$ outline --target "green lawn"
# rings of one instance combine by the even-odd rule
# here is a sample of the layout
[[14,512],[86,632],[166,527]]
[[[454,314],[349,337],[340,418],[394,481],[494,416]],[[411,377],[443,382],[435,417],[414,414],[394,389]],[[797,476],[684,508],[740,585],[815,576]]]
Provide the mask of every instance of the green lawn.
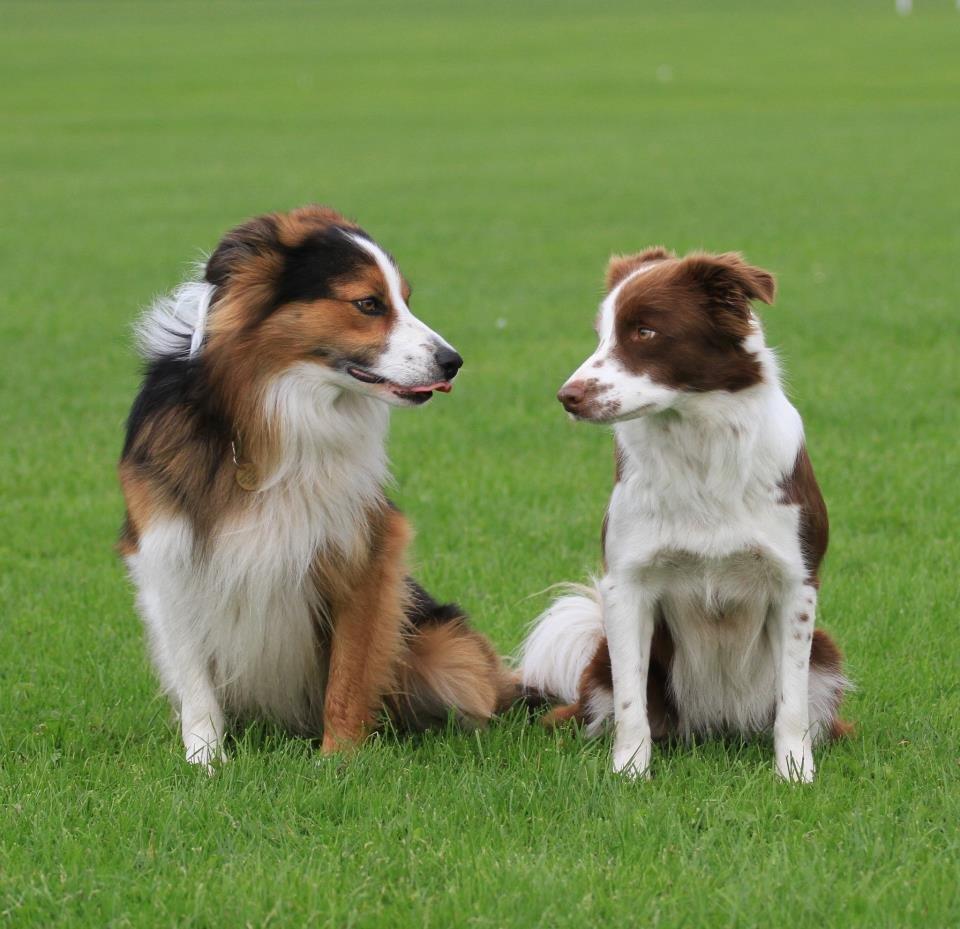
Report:
[[[923,3],[909,19],[878,3],[578,3],[106,4],[0,3],[0,269],[0,926],[674,927],[960,925],[960,646],[957,585],[960,188],[960,15],[949,1]],[[842,642],[859,689],[847,705],[857,736],[819,754],[819,783],[806,790],[775,781],[770,746],[718,744],[656,752],[653,782],[628,784],[607,773],[609,745],[543,732],[517,715],[480,734],[377,739],[346,765],[320,760],[311,746],[256,727],[244,733],[217,778],[189,768],[149,667],[124,571],[111,549],[123,512],[113,468],[138,375],[128,328],[138,310],[241,218],[314,200],[331,203],[360,221],[395,253],[416,288],[415,310],[461,349],[467,363],[453,395],[394,417],[396,496],[418,527],[418,576],[440,596],[459,599],[505,652],[514,650],[552,582],[580,578],[597,566],[599,526],[612,472],[609,434],[567,421],[552,394],[593,345],[591,323],[607,254],[661,242],[675,249],[739,249],[780,276],[779,303],[763,313],[801,411],[834,526],[819,619]]]

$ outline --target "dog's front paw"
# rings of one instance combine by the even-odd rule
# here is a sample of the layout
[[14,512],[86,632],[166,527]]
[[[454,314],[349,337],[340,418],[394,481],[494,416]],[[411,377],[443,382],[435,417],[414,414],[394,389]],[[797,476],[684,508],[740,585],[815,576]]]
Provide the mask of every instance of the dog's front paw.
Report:
[[226,762],[227,757],[215,734],[211,737],[206,737],[200,734],[191,734],[185,742],[185,752],[186,760],[191,764],[203,766],[209,774],[213,774],[219,764]]
[[775,749],[777,774],[784,780],[795,783],[812,783],[815,776],[815,767],[810,739],[800,740],[777,742]]
[[338,735],[328,729],[323,736],[321,750],[322,755],[346,757],[356,753],[362,741],[362,735]]
[[639,778],[649,779],[651,757],[650,738],[640,740],[616,742],[614,747],[612,768],[615,773],[622,774],[632,779]]

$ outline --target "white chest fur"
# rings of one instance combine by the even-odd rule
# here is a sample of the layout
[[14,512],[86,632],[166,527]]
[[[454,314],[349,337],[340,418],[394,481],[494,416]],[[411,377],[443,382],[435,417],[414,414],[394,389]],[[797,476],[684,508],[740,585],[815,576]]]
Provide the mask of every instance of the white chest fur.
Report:
[[187,516],[158,519],[141,538],[138,552],[127,559],[163,683],[174,698],[186,703],[196,679],[207,673],[225,710],[273,718],[294,728],[313,727],[321,710],[326,659],[317,645],[317,627],[325,618],[323,598],[314,586],[309,568],[319,553],[335,553],[351,558],[366,544],[366,511],[380,499],[387,470],[384,442],[387,423],[387,408],[374,399],[328,392],[312,373],[295,370],[275,383],[265,399],[270,417],[281,426],[282,450],[279,466],[245,502],[245,507],[219,524],[202,544],[197,544]]

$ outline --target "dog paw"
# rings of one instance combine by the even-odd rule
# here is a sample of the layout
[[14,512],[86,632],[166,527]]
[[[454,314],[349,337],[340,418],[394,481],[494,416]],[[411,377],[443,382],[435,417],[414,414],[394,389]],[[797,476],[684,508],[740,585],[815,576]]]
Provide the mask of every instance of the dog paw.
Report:
[[777,745],[776,750],[776,770],[781,779],[793,783],[812,783],[815,776],[815,766],[811,746],[807,740],[785,745]]
[[617,743],[614,747],[612,769],[615,773],[621,774],[631,779],[650,779],[650,764],[651,760],[650,739],[645,740]]
[[339,736],[327,731],[323,736],[321,748],[321,754],[326,757],[348,757],[356,753],[362,741],[362,737],[352,736]]
[[216,739],[210,740],[198,734],[192,734],[185,743],[185,753],[188,763],[204,767],[208,774],[213,774],[219,765],[227,762],[227,757],[222,747]]

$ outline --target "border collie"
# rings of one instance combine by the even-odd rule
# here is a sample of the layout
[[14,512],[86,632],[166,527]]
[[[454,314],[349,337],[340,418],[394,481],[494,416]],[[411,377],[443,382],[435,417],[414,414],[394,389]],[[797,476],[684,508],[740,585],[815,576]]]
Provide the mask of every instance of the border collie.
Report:
[[366,232],[331,209],[310,206],[252,219],[226,234],[202,270],[202,276],[156,302],[138,326],[147,372],[130,414],[119,470],[127,511],[119,546],[134,584],[159,678],[180,716],[187,760],[208,766],[221,758],[228,720],[267,718],[306,736],[321,736],[324,753],[355,744],[387,713],[402,726],[420,728],[453,715],[466,724],[480,724],[512,701],[516,683],[484,637],[470,629],[458,606],[437,604],[407,573],[405,555],[412,533],[407,521],[383,494],[389,468],[385,448],[390,406],[422,406],[436,391],[447,392],[463,361],[456,351],[409,311],[410,289],[391,257]]
[[568,706],[552,711],[547,722],[577,718],[592,736],[614,721],[613,770],[649,777],[652,739],[773,731],[776,770],[784,779],[810,782],[814,775],[813,744],[847,731],[837,714],[847,684],[838,648],[824,631],[814,629],[820,569],[828,538],[827,512],[806,450],[801,418],[783,392],[774,353],[767,346],[750,301],[773,302],[775,284],[772,274],[747,264],[739,254],[692,254],[680,260],[660,247],[636,255],[611,259],[596,327],[600,345],[560,389],[558,398],[574,419],[615,425],[616,479],[603,527],[604,577],[592,587],[572,588],[540,616],[522,649],[521,671],[524,687]]

